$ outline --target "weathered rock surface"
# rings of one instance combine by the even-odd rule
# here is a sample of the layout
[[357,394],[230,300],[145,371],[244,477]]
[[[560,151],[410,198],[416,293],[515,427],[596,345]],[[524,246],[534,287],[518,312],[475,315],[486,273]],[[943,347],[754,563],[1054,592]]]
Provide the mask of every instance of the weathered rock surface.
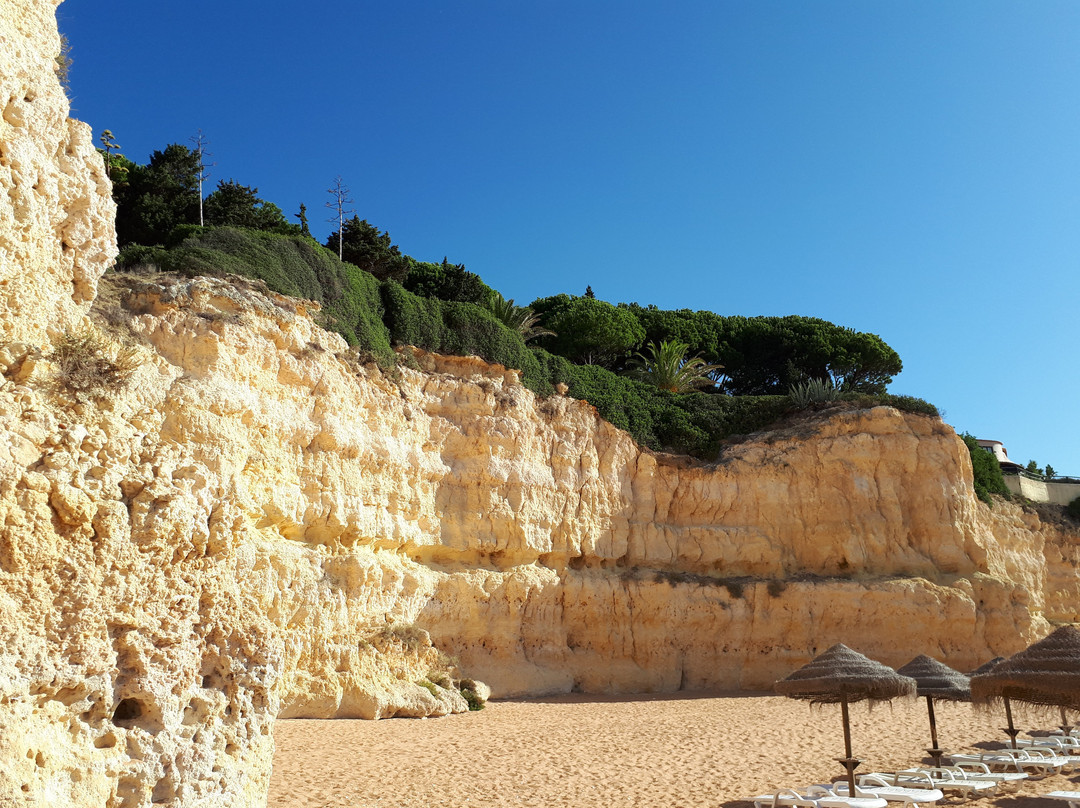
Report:
[[256,806],[265,802],[275,716],[424,716],[464,710],[467,704],[445,676],[455,669],[490,684],[496,695],[764,687],[837,640],[893,665],[925,652],[962,669],[1019,649],[1055,623],[1080,621],[1079,534],[1006,502],[990,510],[973,498],[967,450],[945,424],[885,408],[834,414],[730,446],[716,464],[644,452],[585,403],[558,396],[538,401],[511,372],[473,359],[416,355],[424,371],[402,370],[397,381],[357,362],[342,340],[315,327],[305,304],[223,280],[106,276],[95,302],[94,327],[105,341],[133,349],[135,370],[127,384],[73,390],[50,360],[50,337],[79,325],[113,245],[107,189],[85,127],[69,122],[51,70],[57,46],[52,1],[17,0],[0,5],[0,85],[5,89],[0,206],[0,464],[0,802],[32,806]]
[[539,401],[508,371],[475,360],[418,354],[424,372],[404,370],[396,383],[355,362],[342,340],[315,327],[303,304],[222,280],[113,277],[97,303],[95,320],[138,348],[140,365],[127,389],[74,398],[54,382],[48,359],[12,364],[0,393],[0,633],[0,788],[38,803],[259,805],[268,777],[273,717],[437,715],[466,708],[457,692],[432,683],[456,655],[462,672],[490,683],[496,695],[763,687],[840,639],[892,665],[926,652],[962,669],[1018,649],[1056,622],[1078,619],[1077,536],[1007,502],[990,511],[972,496],[967,450],[945,424],[885,408],[836,414],[735,445],[712,464],[644,452],[582,402],[560,397]]
[[6,0],[0,4],[0,344],[13,341],[41,344],[79,321],[94,299],[97,280],[116,255],[115,210],[102,161],[96,155],[89,126],[68,118],[69,104],[55,73],[61,46],[54,15],[58,0]]

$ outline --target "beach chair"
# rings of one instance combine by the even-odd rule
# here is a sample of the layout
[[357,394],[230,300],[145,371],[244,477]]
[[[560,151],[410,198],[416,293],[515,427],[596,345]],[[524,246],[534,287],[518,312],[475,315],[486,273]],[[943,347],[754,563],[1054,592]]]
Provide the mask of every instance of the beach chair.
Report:
[[871,777],[884,779],[888,784],[907,788],[934,789],[944,792],[956,792],[966,797],[993,796],[998,792],[998,782],[972,779],[963,772],[943,767],[928,767],[902,770],[894,773],[877,772],[860,775],[859,780]]
[[1037,748],[1027,749],[1014,749],[1006,748],[974,754],[955,754],[948,757],[954,764],[972,762],[983,763],[993,771],[998,769],[1022,772],[1029,770],[1042,775],[1059,774],[1068,766],[1072,765],[1068,759]]
[[[943,792],[935,788],[912,788],[890,784],[883,778],[873,775],[862,775],[856,785],[856,797],[878,797],[890,802],[902,802],[914,808],[929,808],[936,805],[937,801],[944,798]],[[807,792],[808,796],[815,796],[823,791],[830,791],[838,796],[848,796],[848,782],[840,780],[829,785],[812,786]]]
[[986,780],[1000,783],[1003,786],[1010,786],[1017,790],[1021,783],[1030,777],[1026,772],[991,772],[986,764],[967,761],[946,768],[958,770],[970,779]]
[[804,794],[792,789],[782,789],[771,795],[764,795],[753,798],[754,808],[886,808],[887,804],[885,799],[870,797],[842,797],[830,792],[826,795],[814,797]]
[[1067,801],[1069,808],[1080,808],[1080,792],[1072,791],[1054,791],[1040,796],[1042,797]]
[[1071,756],[1080,755],[1080,739],[1071,736],[1053,735],[1016,739],[1017,746],[1021,748],[1040,747],[1050,748],[1062,755]]

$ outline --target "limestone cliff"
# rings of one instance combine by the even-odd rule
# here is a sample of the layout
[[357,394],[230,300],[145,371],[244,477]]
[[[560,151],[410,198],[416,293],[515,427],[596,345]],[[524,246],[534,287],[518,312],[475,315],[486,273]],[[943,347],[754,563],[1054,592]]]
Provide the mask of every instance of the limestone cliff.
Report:
[[940,421],[884,409],[840,413],[748,440],[709,464],[643,451],[584,402],[558,397],[538,401],[511,372],[476,360],[417,354],[424,371],[403,369],[397,381],[356,362],[342,340],[315,327],[304,304],[223,280],[113,276],[97,302],[95,319],[106,334],[137,346],[139,366],[126,389],[76,397],[57,384],[50,359],[10,357],[0,395],[3,447],[0,451],[0,632],[0,787],[39,799],[89,805],[191,804],[258,805],[267,780],[273,717],[423,715],[465,709],[457,695],[428,681],[446,661],[425,642],[458,659],[461,671],[490,683],[496,695],[762,687],[838,639],[893,665],[925,651],[961,668],[1019,649],[1053,622],[1077,620],[1076,536],[1006,502],[991,511],[973,497],[966,448]]
[[69,104],[56,75],[60,42],[54,15],[59,0],[6,0],[0,4],[0,280],[0,343],[16,341],[40,344],[83,316],[94,298],[97,281],[116,254],[115,211],[102,161],[96,157],[89,126],[68,118]]
[[[2,83],[10,91],[1,145],[7,194],[1,198],[0,476],[0,804],[104,806],[258,806],[265,798],[276,716],[440,715],[467,707],[449,678],[463,674],[488,682],[496,695],[763,687],[839,639],[892,665],[926,652],[962,669],[1020,648],[1054,623],[1079,621],[1078,534],[1013,504],[988,508],[973,497],[967,449],[941,421],[881,408],[819,416],[729,447],[715,464],[643,451],[584,402],[557,396],[540,401],[509,371],[474,359],[415,354],[419,367],[388,378],[312,322],[308,305],[239,281],[143,276],[98,276],[114,249],[108,188],[84,126],[70,122],[51,66],[58,46],[50,1],[17,0],[0,7]],[[83,334],[73,371],[53,345],[72,330]],[[81,325],[94,294],[93,325]]]

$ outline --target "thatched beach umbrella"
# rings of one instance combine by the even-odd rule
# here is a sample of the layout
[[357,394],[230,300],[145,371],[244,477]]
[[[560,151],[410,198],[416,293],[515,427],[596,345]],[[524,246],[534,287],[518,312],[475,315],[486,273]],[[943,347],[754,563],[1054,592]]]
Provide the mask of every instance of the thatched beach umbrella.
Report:
[[[1008,697],[1003,697],[1003,702],[1006,714],[1008,727],[1003,729],[1010,738],[1010,743],[1012,748],[1016,748],[1015,738],[1020,730],[1014,728],[1010,701]],[[1005,657],[999,656],[990,660],[969,673],[969,678],[984,674],[993,669],[996,665],[1005,660]]]
[[996,664],[989,671],[971,676],[972,698],[974,702],[984,704],[1000,699],[1005,702],[1009,727],[1005,731],[1009,734],[1015,749],[1015,738],[1019,731],[1014,728],[1009,707],[1009,700],[1017,700],[1040,706],[1057,707],[1062,710],[1063,726],[1065,709],[1080,709],[1080,631],[1070,626],[1063,626],[1024,650]]
[[793,698],[807,700],[814,704],[841,703],[846,757],[838,759],[848,772],[849,794],[855,794],[854,770],[862,761],[852,757],[848,704],[864,700],[886,701],[899,696],[915,696],[917,685],[913,679],[900,675],[891,668],[872,660],[842,644],[837,644],[773,686],[777,693]]
[[919,655],[897,670],[898,674],[916,679],[917,685],[917,695],[926,698],[931,735],[932,745],[927,751],[934,760],[936,766],[940,767],[944,751],[938,747],[934,700],[971,701],[969,677],[926,655]]

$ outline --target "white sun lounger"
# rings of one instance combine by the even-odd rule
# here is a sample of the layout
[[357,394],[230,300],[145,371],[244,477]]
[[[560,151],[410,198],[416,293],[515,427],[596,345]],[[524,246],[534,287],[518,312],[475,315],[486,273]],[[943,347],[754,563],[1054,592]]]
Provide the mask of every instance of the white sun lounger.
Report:
[[1038,795],[1043,797],[1067,801],[1070,808],[1080,808],[1080,792],[1072,791],[1055,791],[1042,795]]
[[1025,772],[991,772],[988,766],[983,763],[965,761],[952,766],[943,768],[955,769],[963,772],[966,778],[992,781],[1018,788],[1021,782],[1028,779],[1029,775]]
[[973,779],[952,769],[934,767],[903,770],[893,773],[877,772],[861,775],[860,779],[873,776],[884,780],[890,784],[907,788],[932,789],[958,792],[968,797],[996,795],[998,783],[990,781]]
[[[856,786],[856,797],[878,797],[888,801],[905,803],[913,808],[929,808],[935,805],[937,801],[944,798],[943,791],[933,788],[912,788],[890,784],[884,779],[875,775],[862,775]],[[808,791],[808,796],[814,796],[822,790],[831,792],[839,796],[847,796],[849,790],[847,781],[838,781],[828,785],[812,786]]]
[[1023,738],[1017,738],[1016,743],[1019,748],[1040,747],[1050,748],[1063,755],[1080,755],[1080,739],[1070,736],[1050,735],[1046,736]]
[[764,795],[753,798],[754,808],[886,808],[887,804],[886,800],[880,798],[866,797],[840,797],[830,792],[830,796],[814,797],[802,794],[792,789],[782,789],[771,795]]
[[954,763],[969,762],[978,762],[986,764],[991,770],[1001,768],[1021,772],[1028,769],[1044,774],[1061,773],[1066,766],[1071,766],[1070,760],[1061,756],[1045,753],[1045,750],[1035,749],[1000,749],[974,754],[957,754],[949,756]]

